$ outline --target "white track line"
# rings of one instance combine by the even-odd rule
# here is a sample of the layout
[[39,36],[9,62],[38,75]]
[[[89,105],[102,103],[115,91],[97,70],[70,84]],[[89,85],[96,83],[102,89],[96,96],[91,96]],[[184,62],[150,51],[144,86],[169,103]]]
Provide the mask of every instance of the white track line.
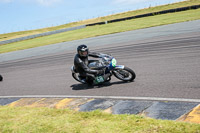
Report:
[[131,97],[115,96],[83,96],[67,95],[24,95],[20,96],[0,96],[0,98],[88,98],[105,99],[110,99],[127,100],[139,100],[156,101],[169,101],[186,102],[199,102],[200,104],[200,99],[192,99],[176,98],[167,98],[151,97]]

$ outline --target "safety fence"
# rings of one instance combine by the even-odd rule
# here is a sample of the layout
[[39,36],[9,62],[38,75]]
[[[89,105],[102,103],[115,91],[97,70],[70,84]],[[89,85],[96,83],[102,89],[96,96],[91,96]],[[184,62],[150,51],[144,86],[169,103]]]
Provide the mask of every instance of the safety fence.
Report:
[[40,37],[50,35],[64,32],[69,31],[70,31],[74,30],[79,29],[87,27],[85,25],[81,25],[81,26],[74,27],[62,29],[58,30],[52,31],[47,32],[33,35],[22,37],[8,40],[2,41],[0,41],[0,46],[2,44],[6,44],[10,43],[24,40],[31,39],[38,37]]

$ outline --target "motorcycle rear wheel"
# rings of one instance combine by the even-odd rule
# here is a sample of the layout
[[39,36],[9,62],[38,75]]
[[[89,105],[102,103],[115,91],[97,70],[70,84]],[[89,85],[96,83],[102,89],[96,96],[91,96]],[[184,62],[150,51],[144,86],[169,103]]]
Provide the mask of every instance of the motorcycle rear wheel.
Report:
[[131,69],[127,67],[124,67],[124,69],[117,70],[113,70],[113,73],[115,77],[121,80],[126,82],[130,81],[130,82],[134,80],[136,77],[136,76],[135,72]]
[[3,76],[0,75],[0,81],[3,81]]
[[72,73],[72,77],[77,81],[81,83],[86,84],[86,82],[82,81],[78,76],[76,73]]

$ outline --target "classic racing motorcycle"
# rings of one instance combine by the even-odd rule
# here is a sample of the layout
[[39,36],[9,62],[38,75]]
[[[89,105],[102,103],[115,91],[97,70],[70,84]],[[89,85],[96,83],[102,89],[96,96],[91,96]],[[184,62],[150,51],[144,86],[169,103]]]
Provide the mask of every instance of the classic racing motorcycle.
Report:
[[[93,84],[98,84],[103,82],[107,82],[111,80],[111,76],[113,75],[120,80],[127,82],[130,81],[130,82],[134,80],[136,77],[136,76],[135,72],[131,69],[123,65],[117,65],[117,62],[115,58],[110,55],[106,54],[100,54],[101,58],[92,62],[87,66],[91,69],[97,70],[102,69],[104,69],[107,73],[109,72],[111,74],[109,78],[106,80],[102,79],[102,75],[98,75],[93,82]],[[79,77],[79,73],[77,73],[74,66],[72,66],[71,69],[72,73],[72,77],[77,81],[84,84],[87,84],[87,81],[82,79]]]

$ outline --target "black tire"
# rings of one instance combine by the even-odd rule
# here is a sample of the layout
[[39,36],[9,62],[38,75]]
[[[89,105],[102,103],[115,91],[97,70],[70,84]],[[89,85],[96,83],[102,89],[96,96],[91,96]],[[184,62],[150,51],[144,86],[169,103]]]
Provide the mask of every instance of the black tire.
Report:
[[4,76],[0,75],[0,81],[3,81],[3,77]]
[[[125,68],[121,70],[114,70],[113,73],[115,77],[123,81],[129,82],[128,81],[132,82],[136,77],[136,76],[135,72],[131,69],[127,67],[123,67]],[[119,73],[122,72],[127,72],[132,75],[131,76],[130,78],[123,77],[125,76]]]
[[72,73],[72,77],[77,81],[84,84],[86,83],[81,81],[81,80],[77,78],[76,73]]

